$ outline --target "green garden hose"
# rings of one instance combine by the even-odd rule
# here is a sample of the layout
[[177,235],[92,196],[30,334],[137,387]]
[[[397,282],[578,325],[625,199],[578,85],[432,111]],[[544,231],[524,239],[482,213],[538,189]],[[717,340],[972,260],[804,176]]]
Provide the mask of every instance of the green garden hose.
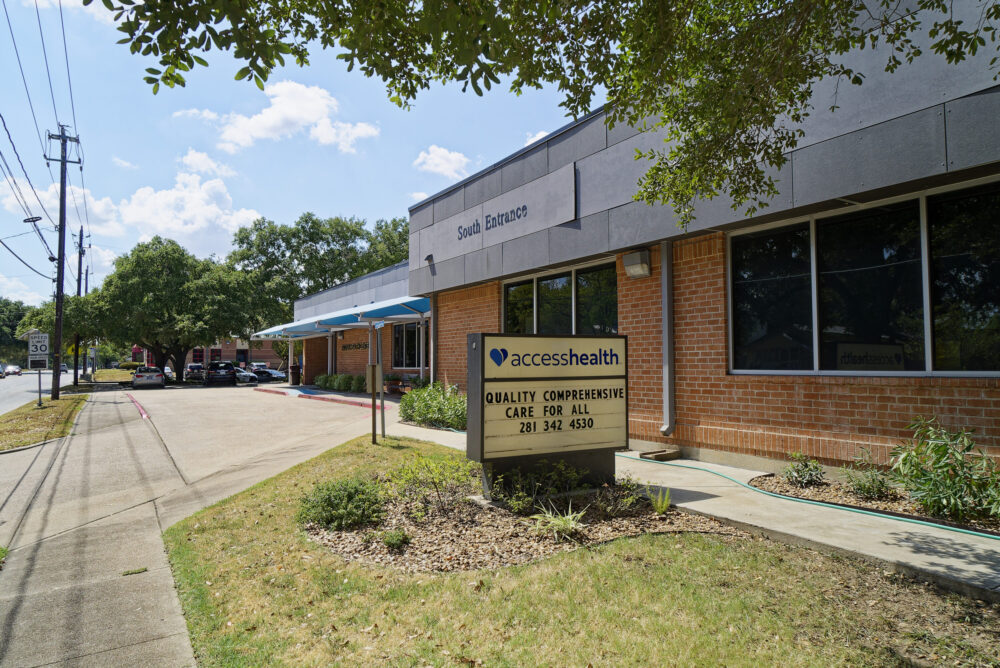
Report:
[[994,540],[1000,540],[1000,536],[921,520],[913,518],[899,517],[878,512],[854,508],[818,501],[788,496],[771,492],[754,487],[722,473],[699,467],[669,462],[635,457],[617,453],[617,457],[643,462],[647,462],[708,473],[721,477],[749,490],[773,497],[811,505],[829,508],[920,525]]

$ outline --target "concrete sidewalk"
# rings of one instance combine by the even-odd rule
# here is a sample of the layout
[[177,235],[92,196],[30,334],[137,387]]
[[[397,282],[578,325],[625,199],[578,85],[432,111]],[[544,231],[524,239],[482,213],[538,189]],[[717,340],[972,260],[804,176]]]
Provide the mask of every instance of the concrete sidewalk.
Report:
[[[934,582],[948,589],[987,600],[1000,601],[1000,541],[897,520],[860,514],[845,510],[821,507],[768,496],[748,489],[711,473],[639,459],[637,453],[620,453],[615,460],[618,474],[629,474],[646,484],[671,488],[671,501],[680,508],[760,531],[784,542],[797,543],[829,552],[848,554],[878,563],[889,569]],[[696,461],[677,460],[669,463],[714,471],[746,483],[764,473]]]

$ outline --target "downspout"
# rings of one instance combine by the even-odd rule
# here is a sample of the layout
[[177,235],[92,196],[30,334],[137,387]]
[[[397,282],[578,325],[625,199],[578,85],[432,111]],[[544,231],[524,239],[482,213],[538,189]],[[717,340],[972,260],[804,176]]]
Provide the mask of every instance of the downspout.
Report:
[[665,241],[660,244],[662,338],[662,370],[663,424],[660,428],[661,434],[666,437],[672,435],[676,428],[675,398],[674,355],[673,300],[673,254],[671,241]]

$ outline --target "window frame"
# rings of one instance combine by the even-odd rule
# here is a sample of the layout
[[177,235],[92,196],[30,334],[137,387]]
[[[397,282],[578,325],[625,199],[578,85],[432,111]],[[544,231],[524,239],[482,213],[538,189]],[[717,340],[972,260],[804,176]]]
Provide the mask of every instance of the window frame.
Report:
[[577,335],[577,271],[589,270],[604,266],[613,267],[617,273],[617,259],[613,256],[567,267],[565,266],[548,269],[527,276],[523,275],[513,278],[506,279],[501,282],[500,309],[500,318],[502,333],[506,333],[507,326],[506,299],[506,286],[514,284],[522,284],[530,281],[532,285],[532,306],[533,318],[531,335],[537,334],[538,328],[538,281],[555,276],[569,274],[571,287],[571,336]]
[[[398,322],[392,323],[391,337],[391,369],[410,370],[420,370],[420,321],[412,321],[410,322]],[[406,353],[405,349],[407,336],[406,333],[408,325],[415,325],[413,330],[415,351],[416,358],[414,366],[396,366],[396,346],[395,327],[403,327],[403,344],[404,348],[402,356],[404,365],[405,361]],[[429,350],[425,349],[429,346],[429,334],[430,326],[428,321],[424,326],[425,364],[423,368],[429,368]]]
[[[748,227],[727,233],[725,243],[725,265],[726,295],[727,369],[729,375],[766,376],[825,376],[858,377],[950,377],[992,378],[1000,377],[1000,371],[939,371],[933,367],[933,317],[931,287],[931,257],[927,199],[936,195],[968,189],[1000,182],[1000,176],[995,175],[954,184],[932,188],[864,203],[853,203],[844,207],[824,210],[816,213]],[[867,209],[914,200],[918,201],[920,221],[919,227],[922,287],[925,371],[858,371],[824,370],[820,368],[819,287],[816,240],[816,224],[818,220],[859,212]],[[810,243],[813,343],[813,370],[755,370],[734,368],[735,353],[733,325],[732,239],[743,235],[804,223],[809,223]]]

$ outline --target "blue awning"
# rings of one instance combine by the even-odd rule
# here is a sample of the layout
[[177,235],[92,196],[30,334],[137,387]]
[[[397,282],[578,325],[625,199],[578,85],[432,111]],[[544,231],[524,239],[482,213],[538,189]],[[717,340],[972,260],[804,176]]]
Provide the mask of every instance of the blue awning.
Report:
[[301,338],[328,334],[329,332],[352,328],[365,327],[376,321],[388,321],[401,322],[422,320],[429,316],[430,300],[425,297],[415,297],[405,296],[343,309],[268,328],[252,335],[251,339],[278,339]]

